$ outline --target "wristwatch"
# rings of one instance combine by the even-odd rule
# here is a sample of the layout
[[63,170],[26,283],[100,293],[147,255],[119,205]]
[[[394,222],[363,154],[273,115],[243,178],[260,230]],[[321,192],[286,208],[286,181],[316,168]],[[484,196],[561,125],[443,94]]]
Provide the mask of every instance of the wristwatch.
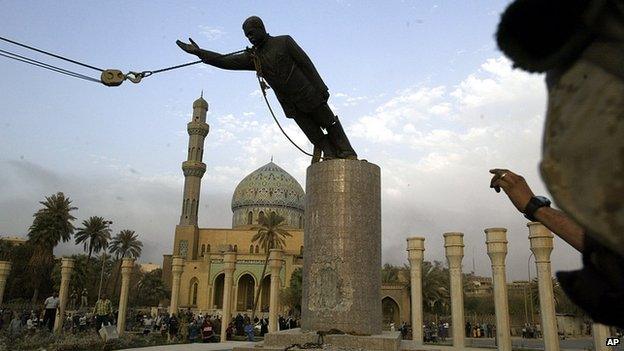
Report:
[[537,210],[542,207],[550,207],[551,201],[547,198],[543,196],[533,196],[528,203],[525,208],[524,213],[524,217],[534,222],[537,221],[534,215]]

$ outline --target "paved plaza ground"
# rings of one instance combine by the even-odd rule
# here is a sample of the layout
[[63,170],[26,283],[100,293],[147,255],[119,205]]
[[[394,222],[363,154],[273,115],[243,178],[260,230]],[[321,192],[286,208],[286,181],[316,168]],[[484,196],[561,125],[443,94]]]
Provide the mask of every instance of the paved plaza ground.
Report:
[[224,343],[201,343],[187,344],[167,345],[137,348],[121,350],[122,351],[128,351],[132,350],[139,351],[206,351],[213,351],[232,350],[234,347],[250,345],[255,343],[249,342],[233,341],[229,341]]
[[[247,342],[230,341],[225,343],[207,343],[168,345],[131,349],[121,350],[124,351],[187,351],[220,351],[231,350],[237,346],[253,345],[255,343]],[[586,337],[581,338],[571,338],[560,341],[561,350],[576,351],[584,351],[593,349],[593,339]],[[541,339],[532,339],[512,338],[513,350],[543,350],[543,345]],[[438,350],[442,351],[453,350],[451,346],[446,344],[418,346],[410,340],[403,340],[401,344],[401,349],[410,351],[423,350],[431,351]],[[467,347],[463,350],[470,351],[489,349],[495,349],[494,343],[494,339],[488,338],[473,339],[469,338],[466,344],[474,347]],[[615,351],[624,351],[624,346],[610,348]]]

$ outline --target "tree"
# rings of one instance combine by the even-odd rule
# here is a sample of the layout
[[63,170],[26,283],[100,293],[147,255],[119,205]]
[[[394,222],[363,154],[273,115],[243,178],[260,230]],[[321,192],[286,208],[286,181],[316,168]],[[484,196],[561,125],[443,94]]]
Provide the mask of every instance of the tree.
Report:
[[120,231],[112,240],[110,246],[110,253],[115,255],[118,267],[113,287],[113,293],[116,293],[118,282],[121,271],[121,259],[128,257],[137,258],[141,255],[143,243],[138,239],[138,235],[132,230],[125,229]]
[[401,268],[397,266],[395,266],[389,263],[385,263],[382,268],[381,273],[381,277],[382,283],[391,284],[395,284],[399,282],[399,272]]
[[126,257],[138,258],[141,255],[143,243],[138,239],[138,235],[133,230],[129,230],[125,229],[120,231],[112,240],[110,244],[110,253],[115,255],[117,259],[122,259]]
[[[288,231],[284,229],[285,223],[285,218],[271,211],[267,216],[261,217],[259,219],[260,226],[251,228],[258,231],[252,238],[252,243],[259,243],[260,247],[266,252],[266,256],[260,280],[262,282],[265,275],[270,253],[270,249],[285,247],[285,237],[290,237],[292,236]],[[254,320],[255,314],[258,304],[263,284],[260,283],[255,297],[251,320]]]
[[88,265],[93,253],[98,253],[107,247],[111,236],[111,232],[109,225],[113,222],[105,220],[103,217],[96,216],[92,216],[82,222],[83,227],[78,229],[74,236],[76,245],[82,243],[85,252],[88,252],[87,261],[87,265]]
[[296,268],[292,273],[290,280],[290,286],[282,290],[281,299],[283,304],[289,307],[293,311],[295,315],[300,315],[301,310],[302,296],[302,268]]
[[10,241],[0,239],[0,261],[11,261],[11,259],[13,255],[13,245]]
[[449,287],[449,274],[448,269],[444,268],[441,262],[437,261],[432,262],[424,261],[422,266],[423,274],[422,283],[423,301],[425,306],[425,310],[432,313],[438,312],[441,313],[445,313],[450,301]]
[[136,299],[132,303],[137,306],[158,306],[160,300],[169,297],[170,293],[165,286],[162,280],[162,269],[156,269],[152,271],[143,274],[137,286],[137,293],[133,295]]
[[72,222],[76,218],[70,213],[78,208],[71,206],[71,200],[61,192],[58,193],[45,198],[45,200],[39,203],[44,206],[35,213],[33,223],[29,228],[28,239],[33,248],[33,254],[30,259],[28,264],[32,277],[33,293],[32,302],[35,303],[38,297],[39,287],[43,279],[49,276],[50,271],[54,264],[53,248],[61,241],[65,242],[70,240],[75,228]]

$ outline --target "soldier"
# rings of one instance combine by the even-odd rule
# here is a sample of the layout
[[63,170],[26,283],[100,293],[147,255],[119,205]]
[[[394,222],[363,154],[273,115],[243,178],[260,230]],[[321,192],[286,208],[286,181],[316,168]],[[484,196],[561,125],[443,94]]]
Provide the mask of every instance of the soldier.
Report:
[[[266,32],[263,22],[259,17],[251,16],[243,22],[243,32],[254,47],[238,55],[224,56],[218,53],[202,49],[189,37],[190,45],[177,40],[177,45],[186,52],[198,56],[204,63],[224,69],[233,70],[256,70],[259,76],[263,77],[274,91],[287,117],[294,119],[315,148],[315,158],[313,162],[317,161],[322,149],[324,159],[338,158],[349,159],[357,159],[357,155],[351,146],[340,122],[331,110],[327,103],[329,96],[328,89],[310,59],[291,37],[287,35],[273,37]],[[326,130],[327,134],[323,133],[322,129]]]
[[[572,240],[571,244],[583,253],[583,270],[571,272],[558,272],[557,277],[566,294],[597,322],[624,327],[624,212],[624,54],[624,3],[620,0],[548,1],[538,0],[517,0],[510,5],[502,16],[497,35],[499,47],[513,61],[515,66],[531,72],[545,72],[548,91],[548,107],[543,142],[542,160],[540,167],[543,179],[554,199],[565,215],[551,211],[553,223],[565,224],[558,235]],[[493,187],[501,186],[513,201],[515,189],[526,188],[514,203],[518,209],[532,217],[537,209],[547,207],[551,202],[533,196],[523,179],[506,170],[494,170]],[[548,222],[546,217],[537,220]]]

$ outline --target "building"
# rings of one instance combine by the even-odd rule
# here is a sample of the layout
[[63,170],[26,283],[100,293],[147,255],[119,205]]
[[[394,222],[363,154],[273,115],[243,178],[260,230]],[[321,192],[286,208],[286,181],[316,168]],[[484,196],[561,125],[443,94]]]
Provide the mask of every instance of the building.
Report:
[[[224,275],[223,252],[236,251],[236,267],[233,275],[232,294],[232,313],[250,313],[253,308],[254,297],[261,283],[263,287],[258,308],[260,312],[268,312],[270,285],[269,269],[261,279],[266,254],[252,238],[258,231],[253,229],[261,217],[271,212],[276,212],[285,218],[288,232],[293,236],[285,238],[284,261],[280,274],[280,287],[289,287],[292,272],[303,265],[303,239],[305,194],[301,185],[286,171],[271,161],[246,176],[235,188],[231,201],[232,217],[232,228],[199,228],[197,224],[201,179],[206,170],[206,165],[202,162],[204,138],[208,135],[209,128],[205,121],[208,104],[202,97],[193,103],[193,120],[188,123],[189,143],[186,161],[182,164],[185,180],[180,221],[175,230],[173,251],[172,255],[164,255],[163,266],[163,279],[170,288],[172,283],[172,257],[177,256],[184,258],[184,265],[180,280],[178,308],[190,308],[197,311],[221,314],[224,288]],[[398,327],[401,322],[410,320],[409,273],[401,272],[400,281],[390,284],[384,284],[381,291],[383,316],[386,330],[392,322]],[[279,313],[288,312],[281,306]]]
[[157,264],[151,263],[153,262],[149,262],[147,263],[143,263],[139,264],[141,272],[148,273],[161,268],[161,266]]
[[180,221],[175,230],[173,255],[164,255],[163,266],[163,279],[169,287],[172,283],[172,257],[177,256],[185,259],[180,281],[178,306],[204,312],[221,314],[224,288],[224,274],[223,253],[230,250],[236,253],[236,267],[233,275],[232,296],[232,313],[249,313],[253,309],[254,297],[262,283],[263,288],[258,307],[259,311],[268,311],[270,275],[268,268],[265,275],[261,277],[267,253],[251,238],[258,232],[252,228],[257,225],[260,218],[273,211],[286,219],[286,230],[293,236],[285,238],[286,242],[280,276],[280,287],[289,286],[292,272],[302,266],[304,213],[305,194],[302,187],[290,174],[271,161],[248,175],[237,185],[232,198],[232,228],[199,228],[197,224],[201,179],[206,170],[206,165],[202,162],[204,140],[210,130],[206,121],[207,103],[202,97],[193,103],[193,116],[187,127],[189,138],[187,161],[182,164],[185,180]]
[[4,237],[0,237],[0,241],[5,241],[13,245],[20,245],[26,243],[28,239],[24,237],[10,236],[2,236]]

